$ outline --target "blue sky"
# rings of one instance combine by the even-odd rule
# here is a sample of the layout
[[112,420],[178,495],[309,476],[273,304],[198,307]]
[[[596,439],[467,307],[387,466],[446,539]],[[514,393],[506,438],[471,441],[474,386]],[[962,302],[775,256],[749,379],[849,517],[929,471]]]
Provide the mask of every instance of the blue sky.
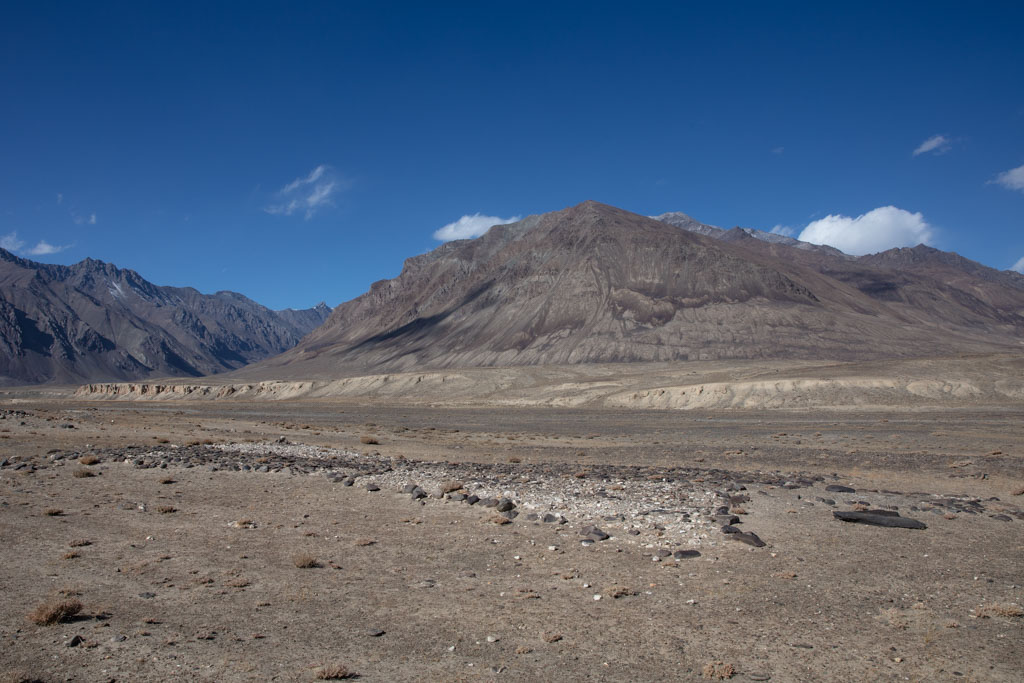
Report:
[[922,240],[1004,270],[1024,258],[1024,15],[1020,3],[851,3],[744,3],[541,3],[58,3],[6,4],[0,22],[0,243],[36,261],[71,263],[89,256],[134,269],[155,283],[235,290],[273,308],[336,304],[365,292],[373,280],[397,276],[404,259],[437,246],[436,231],[467,235],[474,213],[503,219],[560,209],[590,198],[648,215],[679,209],[709,224],[781,230],[863,251]]

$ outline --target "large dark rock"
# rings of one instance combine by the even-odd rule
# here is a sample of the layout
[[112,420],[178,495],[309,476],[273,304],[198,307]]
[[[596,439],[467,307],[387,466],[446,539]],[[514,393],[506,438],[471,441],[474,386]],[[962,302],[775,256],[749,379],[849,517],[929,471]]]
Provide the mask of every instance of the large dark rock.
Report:
[[926,529],[927,525],[918,520],[902,517],[897,512],[885,510],[870,510],[866,511],[833,511],[833,515],[842,521],[886,527],[914,529]]

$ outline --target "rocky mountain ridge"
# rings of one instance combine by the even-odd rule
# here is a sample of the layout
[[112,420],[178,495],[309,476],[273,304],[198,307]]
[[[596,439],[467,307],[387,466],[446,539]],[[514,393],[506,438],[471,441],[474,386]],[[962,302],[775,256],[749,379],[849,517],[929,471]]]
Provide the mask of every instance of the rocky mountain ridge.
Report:
[[313,309],[273,311],[237,293],[224,291],[208,295],[191,288],[156,286],[134,271],[90,258],[70,266],[36,263],[0,249],[0,383],[8,384],[133,379],[168,376],[202,376],[235,369],[290,348],[328,317],[329,309],[323,302]]
[[742,229],[723,231],[676,213],[669,223],[589,201],[570,208],[493,227],[478,239],[449,242],[428,253],[410,258],[397,278],[374,283],[367,293],[336,308],[327,322],[292,350],[236,374],[251,378],[320,378],[413,369],[727,359],[790,358],[848,360],[1018,350],[1024,349],[1024,279],[922,246],[859,258],[785,238],[767,240]]

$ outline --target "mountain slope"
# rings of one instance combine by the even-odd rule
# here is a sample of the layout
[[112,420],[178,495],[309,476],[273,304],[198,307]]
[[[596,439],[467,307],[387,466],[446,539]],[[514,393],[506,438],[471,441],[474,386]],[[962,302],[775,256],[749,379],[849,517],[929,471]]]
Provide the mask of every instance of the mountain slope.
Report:
[[71,266],[35,263],[0,249],[0,383],[70,382],[103,379],[136,379],[158,376],[200,376],[237,368],[293,347],[302,337],[326,319],[329,311],[325,305],[302,311],[272,311],[233,291],[206,295],[190,288],[160,287],[146,281],[138,273],[90,258]]
[[[892,305],[825,271],[851,259],[835,250],[808,250],[784,243],[759,241],[745,233],[727,241],[591,201],[584,204],[493,228],[480,238],[447,243],[427,254],[408,259],[399,278],[373,283],[369,292],[336,308],[327,322],[289,352],[235,374],[241,377],[324,377],[425,368],[742,358],[814,358],[849,359],[1022,348],[1024,291],[1008,287],[1002,304],[975,316],[968,325],[950,324],[932,311]],[[890,273],[888,269],[865,261],[851,272]]]

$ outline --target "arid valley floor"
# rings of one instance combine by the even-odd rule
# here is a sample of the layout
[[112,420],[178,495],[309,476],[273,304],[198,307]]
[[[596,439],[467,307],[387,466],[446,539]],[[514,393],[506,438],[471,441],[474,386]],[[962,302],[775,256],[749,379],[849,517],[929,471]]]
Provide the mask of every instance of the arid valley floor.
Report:
[[[513,680],[964,681],[1019,681],[1024,667],[1024,466],[1024,407],[1018,399],[940,409],[659,410],[628,408],[419,404],[363,399],[92,401],[57,389],[5,390],[0,401],[0,668],[10,680],[76,681],[247,680],[307,681],[346,669],[369,681]],[[884,508],[926,523],[926,530],[843,523],[832,512]],[[38,625],[28,618],[38,605],[78,600],[81,612],[55,625]],[[730,519],[739,535],[720,531]]]

